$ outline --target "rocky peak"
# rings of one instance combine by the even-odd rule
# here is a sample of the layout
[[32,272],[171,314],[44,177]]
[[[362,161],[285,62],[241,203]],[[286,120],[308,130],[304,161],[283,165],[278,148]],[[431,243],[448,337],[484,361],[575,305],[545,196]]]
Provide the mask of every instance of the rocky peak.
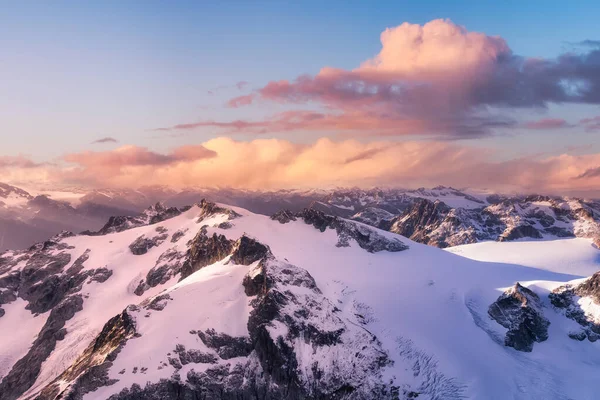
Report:
[[221,260],[230,254],[234,245],[234,241],[227,239],[224,235],[215,233],[209,237],[206,227],[202,227],[192,240],[187,251],[186,258],[181,269],[181,276],[180,281],[202,268]]
[[152,225],[180,215],[182,211],[175,207],[167,207],[161,203],[157,203],[143,211],[140,215],[134,216],[111,216],[108,221],[99,231],[95,232],[87,231],[81,232],[82,235],[95,236],[100,236],[112,233],[120,232],[134,228],[147,225]]
[[370,252],[388,251],[396,252],[405,250],[409,248],[398,238],[388,238],[380,234],[374,229],[360,223],[325,214],[321,211],[312,209],[305,209],[296,214],[296,218],[301,219],[307,224],[311,225],[322,232],[328,229],[335,229],[338,236],[337,247],[347,247],[350,245],[349,240],[352,239],[362,248]]
[[[562,311],[566,317],[575,321],[581,326],[581,332],[573,332],[568,335],[575,340],[583,340],[587,337],[589,341],[594,342],[600,338],[600,316],[595,310],[600,304],[600,270],[579,285],[568,284],[558,287],[550,293],[549,298],[553,306]],[[594,303],[597,307],[582,307],[581,301]]]
[[282,224],[284,224],[291,221],[295,221],[297,219],[296,218],[293,212],[289,210],[285,209],[277,212],[269,217],[273,220],[279,221]]
[[198,215],[198,222],[199,222],[216,214],[223,214],[228,215],[229,219],[233,219],[239,217],[240,215],[234,211],[230,209],[218,206],[216,203],[210,202],[203,198],[200,203],[194,204],[201,209]]
[[0,198],[7,198],[12,194],[19,197],[29,200],[33,198],[31,194],[24,190],[14,186],[3,183],[0,182]]
[[242,265],[249,265],[267,256],[270,252],[269,247],[245,235],[244,235],[238,239],[233,246],[231,256],[231,260],[237,264]]
[[488,310],[489,316],[508,330],[505,337],[505,345],[520,351],[528,352],[532,351],[534,342],[541,342],[547,340],[548,336],[548,327],[550,323],[544,316],[541,302],[537,294],[517,282],[514,286],[505,291],[495,302],[491,304]]

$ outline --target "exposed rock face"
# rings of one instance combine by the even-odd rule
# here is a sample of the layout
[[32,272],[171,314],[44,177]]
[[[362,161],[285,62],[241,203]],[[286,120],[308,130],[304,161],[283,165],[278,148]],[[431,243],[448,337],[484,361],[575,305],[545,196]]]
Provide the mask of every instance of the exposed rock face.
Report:
[[[116,382],[108,377],[108,371],[120,351],[127,341],[136,334],[136,325],[135,320],[130,313],[130,307],[120,314],[114,317],[107,322],[100,333],[77,360],[41,392],[37,400],[51,400],[61,398],[68,400],[81,400],[84,395],[95,390],[100,387],[110,385]],[[60,382],[72,382],[68,388],[63,388]]]
[[152,248],[158,246],[164,242],[168,237],[168,233],[161,233],[153,237],[149,238],[143,235],[138,237],[135,241],[130,244],[129,247],[133,255],[141,255],[145,254]]
[[249,356],[253,348],[249,338],[243,337],[232,337],[223,333],[218,333],[213,329],[209,329],[204,332],[200,331],[198,335],[204,344],[209,348],[215,350],[221,359],[226,360],[237,357],[245,357]]
[[228,239],[223,235],[219,235],[215,233],[211,236],[208,236],[206,227],[202,227],[191,242],[186,259],[181,269],[181,276],[180,280],[184,279],[201,268],[223,259],[231,253],[234,242]]
[[348,247],[350,238],[355,240],[360,247],[372,253],[382,251],[398,252],[409,248],[397,238],[388,238],[378,233],[374,230],[362,224],[341,219],[333,216],[327,215],[320,211],[312,209],[305,209],[296,215],[297,218],[304,220],[305,223],[312,225],[323,233],[327,229],[335,229],[339,239],[337,245],[339,247]]
[[368,207],[357,213],[352,216],[351,219],[360,222],[376,227],[380,229],[387,230],[391,227],[391,221],[394,219],[395,215],[383,209],[378,208],[374,207]]
[[49,240],[36,244],[26,251],[5,253],[0,258],[0,305],[12,302],[20,297],[27,302],[26,309],[35,314],[49,313],[48,319],[25,356],[16,362],[0,384],[0,399],[5,400],[16,399],[34,383],[40,372],[43,363],[55,349],[56,342],[63,339],[66,335],[65,322],[72,318],[77,312],[83,309],[83,297],[79,293],[86,282],[103,283],[111,277],[112,271],[105,267],[95,269],[84,267],[90,256],[90,249],[85,250],[71,265],[71,253],[66,252],[74,248],[64,243],[64,239],[72,236],[72,233],[64,232]]
[[530,225],[523,225],[507,229],[498,239],[498,241],[509,241],[528,237],[529,238],[541,239],[543,236],[537,229]]
[[271,216],[270,218],[279,222],[282,224],[288,223],[288,222],[297,220],[293,212],[289,210],[281,210]]
[[198,223],[202,222],[203,220],[212,216],[216,214],[223,214],[227,215],[229,220],[237,218],[241,215],[232,210],[227,208],[221,207],[215,204],[204,199],[202,199],[200,203],[196,204],[200,209],[200,213],[198,215]]
[[167,207],[161,203],[158,203],[150,207],[138,216],[114,216],[110,217],[108,222],[99,231],[95,232],[85,231],[80,234],[95,236],[105,235],[111,233],[120,232],[140,226],[150,225],[158,223],[174,217],[181,214],[182,211],[174,207]]
[[244,235],[236,241],[233,247],[230,260],[241,265],[249,265],[266,257],[269,251],[268,247],[255,240]]
[[[29,250],[0,258],[0,273],[9,272],[0,277],[0,306],[14,301],[19,297],[28,302],[26,308],[33,313],[38,314],[49,311],[70,295],[79,292],[88,278],[94,281],[103,282],[113,273],[105,268],[84,270],[83,265],[89,257],[89,249],[80,255],[65,272],[65,268],[71,261],[71,255],[63,250],[71,249],[61,240],[72,235],[64,233],[49,240],[32,246]],[[9,270],[20,263],[25,263],[22,269]]]
[[500,234],[504,228],[493,214],[479,213],[479,211],[462,209],[452,209],[440,201],[432,201],[424,199],[418,199],[405,213],[392,220],[389,230],[418,242],[442,248],[463,244],[472,243],[482,240],[487,240]]
[[530,290],[517,283],[513,287],[504,292],[488,309],[489,316],[504,327],[508,329],[505,339],[505,345],[520,351],[531,352],[533,348],[533,343],[545,341],[548,337],[548,331],[549,321],[544,317],[540,300],[538,296]]
[[171,243],[176,243],[185,235],[185,231],[179,230],[175,232],[174,232],[171,238]]
[[597,272],[582,283],[576,286],[568,284],[560,287],[554,290],[549,296],[552,305],[563,311],[566,317],[575,321],[581,326],[581,331],[572,333],[571,337],[577,340],[582,340],[586,338],[592,342],[594,342],[600,338],[600,316],[594,311],[594,307],[585,307],[584,305],[591,303],[597,307],[600,305],[600,272]]
[[0,383],[0,395],[3,400],[12,400],[16,399],[28,389],[35,381],[40,372],[43,362],[50,356],[56,345],[57,340],[63,339],[65,333],[64,328],[65,322],[73,317],[75,313],[83,309],[83,298],[79,295],[74,295],[67,298],[58,305],[53,308],[45,324],[26,355],[18,361]]

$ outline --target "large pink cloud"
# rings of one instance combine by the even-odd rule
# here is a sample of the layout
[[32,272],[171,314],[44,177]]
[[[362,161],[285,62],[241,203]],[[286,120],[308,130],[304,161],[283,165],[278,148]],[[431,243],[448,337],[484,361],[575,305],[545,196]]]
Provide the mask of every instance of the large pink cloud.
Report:
[[83,152],[64,156],[67,163],[32,167],[0,166],[3,179],[19,182],[36,179],[46,184],[79,185],[94,187],[138,187],[151,183],[177,187],[194,186],[224,186],[253,189],[306,188],[342,186],[396,186],[409,187],[432,186],[440,184],[464,187],[486,188],[498,191],[534,192],[564,194],[590,193],[600,196],[600,154],[575,155],[533,156],[507,160],[497,160],[499,154],[493,150],[461,145],[446,141],[408,141],[404,142],[382,141],[363,142],[351,139],[334,141],[328,138],[321,138],[311,143],[301,144],[279,139],[258,139],[245,142],[222,137],[210,140],[200,145],[179,147],[167,154],[155,153],[143,148],[131,146],[104,152]]
[[[235,108],[252,104],[274,102],[301,107],[321,107],[321,113],[338,120],[336,125],[346,127],[351,126],[365,133],[380,134],[379,127],[371,130],[356,123],[355,115],[360,114],[386,122],[411,121],[415,126],[411,129],[397,129],[396,135],[416,134],[439,135],[448,138],[462,138],[493,134],[509,128],[523,126],[513,119],[511,111],[524,108],[545,108],[550,104],[578,103],[600,104],[600,47],[588,46],[583,52],[563,54],[555,59],[528,58],[514,54],[502,38],[475,32],[470,32],[448,20],[434,20],[423,25],[404,23],[397,27],[386,29],[381,35],[381,51],[352,70],[325,67],[315,75],[302,75],[293,80],[274,80],[250,94],[231,99],[228,104]],[[264,123],[265,127],[258,133],[281,133],[280,125],[271,123],[275,116],[266,120],[256,121],[246,120],[236,121],[239,125]],[[312,120],[293,125],[293,130],[315,129]],[[218,127],[229,122],[213,121],[208,126]],[[203,126],[199,124],[185,124],[163,129],[178,129],[182,126]],[[331,128],[324,124],[321,130],[325,131]]]

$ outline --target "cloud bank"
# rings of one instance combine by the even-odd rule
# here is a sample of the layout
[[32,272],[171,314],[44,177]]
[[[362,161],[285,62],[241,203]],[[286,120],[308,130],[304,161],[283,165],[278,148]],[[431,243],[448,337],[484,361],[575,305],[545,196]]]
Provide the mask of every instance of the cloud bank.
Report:
[[494,161],[497,155],[494,150],[459,145],[455,142],[408,141],[404,142],[376,141],[365,143],[350,139],[338,141],[322,138],[310,144],[299,144],[279,139],[258,139],[245,142],[222,137],[210,140],[200,145],[182,146],[166,154],[156,153],[142,147],[124,146],[110,151],[73,153],[64,156],[61,163],[48,165],[32,164],[22,161],[0,163],[0,173],[9,180],[21,182],[38,178],[46,184],[74,184],[92,187],[136,187],[152,184],[161,184],[175,187],[198,186],[223,186],[252,189],[306,188],[343,186],[398,186],[407,187],[434,186],[439,184],[507,191],[554,193],[599,193],[600,181],[600,154],[576,155],[565,154],[548,157],[531,157]]

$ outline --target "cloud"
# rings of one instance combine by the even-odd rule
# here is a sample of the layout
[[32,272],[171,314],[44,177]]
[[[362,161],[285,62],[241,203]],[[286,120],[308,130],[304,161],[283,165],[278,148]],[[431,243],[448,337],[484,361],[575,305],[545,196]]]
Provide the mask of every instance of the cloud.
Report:
[[244,90],[249,84],[249,82],[245,81],[240,81],[238,82],[237,82],[235,86],[236,86],[238,90]]
[[583,46],[587,46],[596,48],[600,48],[600,40],[594,40],[586,39],[588,40],[584,40],[577,43],[576,44]]
[[92,142],[92,144],[96,144],[113,143],[117,143],[118,141],[117,139],[110,137],[105,137],[96,140]]
[[547,119],[542,119],[535,121],[530,121],[523,124],[523,128],[524,127],[528,129],[539,130],[545,130],[565,128],[571,126],[567,121],[563,119],[551,118],[545,118]]
[[231,99],[227,102],[227,106],[232,108],[236,108],[252,104],[253,100],[254,102],[255,95],[251,94],[249,95],[245,95],[236,97]]
[[250,189],[317,188],[339,186],[389,186],[414,187],[444,185],[476,187],[500,191],[512,191],[569,194],[593,191],[599,195],[600,175],[596,172],[600,163],[600,154],[571,155],[565,154],[550,156],[539,155],[506,160],[501,160],[502,154],[490,149],[462,145],[448,141],[359,141],[354,139],[336,140],[322,138],[313,142],[300,144],[280,139],[257,139],[246,142],[220,137],[201,144],[178,147],[167,153],[157,153],[141,147],[125,146],[110,151],[96,152],[87,151],[65,155],[62,163],[32,165],[25,161],[0,164],[3,181],[16,182],[32,181],[43,182],[46,186],[54,184],[94,187],[138,187],[151,183],[175,187],[198,186],[223,186]]
[[123,146],[114,150],[101,152],[87,151],[79,153],[68,154],[63,157],[65,161],[86,166],[105,166],[114,168],[118,168],[130,166],[159,166],[171,164],[184,161],[193,161],[198,159],[214,157],[216,154],[212,151],[207,149],[201,145],[194,146],[190,145],[180,147],[168,154],[162,154],[150,151],[146,148],[134,146]]
[[600,167],[595,167],[597,168],[591,168],[585,171],[581,174],[576,177],[577,179],[588,178],[593,178],[600,177]]
[[596,116],[596,117],[581,119],[580,123],[585,129],[585,130],[589,132],[593,132],[600,131],[600,116]]
[[[491,135],[520,125],[511,118],[511,111],[530,108],[544,109],[551,104],[600,104],[600,47],[593,46],[594,41],[586,41],[586,51],[566,53],[554,59],[532,58],[515,55],[503,38],[470,31],[448,20],[434,20],[423,25],[404,23],[396,27],[386,29],[381,35],[381,51],[352,70],[324,67],[315,75],[302,75],[293,80],[273,80],[249,94],[232,98],[227,104],[234,108],[263,103],[282,103],[302,111],[304,107],[320,107],[324,122],[336,119],[336,125],[347,131],[350,125],[366,134],[381,135],[381,125],[391,121],[399,126],[408,125],[410,129],[387,130],[385,134],[404,135],[434,135],[447,138],[463,138]],[[249,125],[250,133],[277,132],[278,115],[276,115],[260,121],[234,121],[239,125]],[[356,125],[358,115],[381,121],[371,129]],[[315,129],[313,120],[294,124],[293,130]],[[205,126],[219,127],[226,121],[216,121],[211,124],[182,124],[196,127]],[[266,126],[257,132],[251,128],[262,123]]]
[[376,133],[379,136],[392,136],[407,135],[427,129],[434,129],[440,131],[452,131],[454,139],[479,136],[496,128],[508,128],[516,125],[516,121],[506,118],[495,117],[480,118],[474,117],[467,121],[456,117],[439,118],[435,121],[424,121],[420,119],[407,119],[392,115],[383,115],[372,112],[358,111],[320,112],[301,110],[293,110],[276,114],[266,119],[257,121],[245,120],[236,120],[227,122],[210,120],[154,129],[158,131],[191,131],[198,128],[207,127],[222,129],[221,134],[229,135],[240,134],[253,134],[257,135],[275,133],[287,133],[301,130],[306,131],[347,133],[362,136]]
[[0,169],[12,167],[27,169],[39,167],[44,164],[34,162],[30,159],[24,156],[0,156]]

